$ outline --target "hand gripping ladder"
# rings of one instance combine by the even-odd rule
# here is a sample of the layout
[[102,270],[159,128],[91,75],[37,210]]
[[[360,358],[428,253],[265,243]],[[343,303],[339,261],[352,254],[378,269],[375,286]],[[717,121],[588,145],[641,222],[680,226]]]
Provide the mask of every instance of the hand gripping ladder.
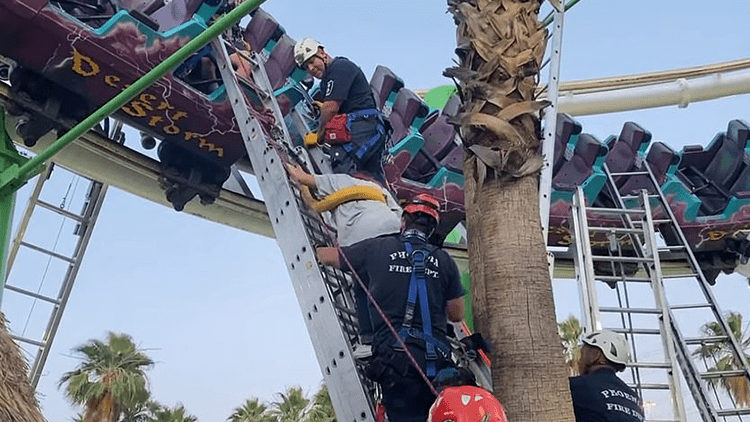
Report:
[[[256,177],[262,192],[269,215],[304,317],[338,420],[342,422],[375,421],[373,407],[374,385],[364,377],[362,368],[351,355],[351,347],[357,336],[357,324],[354,303],[349,289],[350,283],[341,271],[319,266],[316,259],[314,245],[327,243],[329,239],[325,228],[315,215],[305,209],[298,191],[290,184],[279,149],[295,151],[262,63],[253,55],[251,62],[253,81],[242,80],[242,86],[232,69],[226,48],[218,37],[211,42],[217,63]],[[263,127],[256,117],[259,108],[273,113],[274,122]],[[253,108],[248,107],[246,96],[252,100]]]
[[[579,281],[587,329],[608,328],[626,334],[629,338],[634,359],[629,368],[633,386],[642,398],[647,398],[649,392],[668,390],[672,407],[672,420],[686,421],[687,417],[680,388],[678,364],[696,407],[703,421],[736,420],[742,415],[750,415],[750,409],[736,407],[733,398],[711,386],[718,380],[740,377],[750,381],[750,370],[740,344],[734,336],[724,315],[720,310],[707,281],[679,225],[648,164],[644,162],[645,170],[625,173],[610,173],[605,164],[608,191],[614,204],[612,208],[586,207],[582,188],[577,189],[572,210],[576,252],[576,276]],[[701,362],[696,349],[704,345],[720,345],[736,365],[732,370],[714,370],[710,362]],[[621,196],[613,178],[618,176],[648,177],[651,188],[640,192],[637,196]],[[607,293],[593,284],[595,279],[615,285],[616,306],[600,306],[598,292]],[[722,335],[687,338],[682,332],[708,322],[720,327]],[[590,227],[587,213],[619,217],[622,224],[614,227]],[[648,357],[649,338],[660,336],[664,361],[640,360]],[[592,242],[597,254],[592,253],[590,236],[598,232],[607,234],[607,242]],[[690,270],[662,273],[662,261],[667,259],[676,267]],[[658,232],[667,233],[673,244],[668,246],[656,236]],[[667,383],[652,382],[660,373],[666,371]],[[646,296],[645,290],[651,290],[651,300],[642,305]],[[619,327],[608,326],[617,320]],[[689,294],[694,302],[684,300]],[[730,406],[723,406],[721,402],[730,402]],[[651,402],[658,406],[663,400]],[[595,273],[595,261],[600,274]],[[655,316],[658,324],[652,323]]]

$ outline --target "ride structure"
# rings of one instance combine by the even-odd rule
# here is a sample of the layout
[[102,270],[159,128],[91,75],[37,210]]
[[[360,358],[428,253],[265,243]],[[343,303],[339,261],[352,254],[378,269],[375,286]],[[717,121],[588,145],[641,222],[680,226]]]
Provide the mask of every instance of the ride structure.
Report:
[[[106,2],[95,14],[60,3],[35,0],[1,0],[0,15],[28,44],[0,41],[0,58],[10,73],[11,90],[5,103],[13,130],[0,129],[5,148],[0,187],[2,204],[11,206],[13,192],[40,169],[40,165],[82,135],[97,137],[87,132],[112,113],[145,133],[143,145],[158,141],[160,162],[151,166],[150,185],[160,186],[172,207],[190,211],[196,195],[205,206],[197,214],[227,207],[227,192],[219,189],[240,169],[254,172],[266,203],[260,203],[245,189],[239,214],[252,222],[233,220],[235,226],[277,237],[339,420],[373,420],[376,387],[363,376],[362,365],[351,356],[351,346],[357,340],[356,321],[350,291],[353,282],[340,272],[318,266],[313,253],[314,245],[332,242],[327,224],[301,206],[299,192],[287,179],[282,163],[292,160],[317,173],[329,172],[323,149],[304,150],[301,139],[316,123],[308,84],[293,65],[291,37],[253,0],[227,10],[218,2],[179,1],[110,10]],[[626,124],[621,134],[603,144],[571,118],[553,111],[545,116],[546,191],[539,205],[549,204],[549,246],[589,245],[591,251],[577,255],[582,289],[597,279],[621,285],[640,270],[613,256],[608,260],[624,266],[620,272],[583,263],[585,259],[615,249],[637,264],[644,264],[657,302],[651,312],[668,321],[656,328],[667,352],[665,362],[652,364],[670,371],[672,391],[676,391],[676,359],[706,420],[743,411],[727,409],[706,400],[705,377],[678,351],[689,342],[671,324],[673,308],[660,292],[662,263],[685,260],[692,270],[684,277],[697,279],[705,292],[719,270],[730,271],[743,256],[726,248],[725,239],[750,227],[742,201],[750,173],[742,158],[747,152],[747,124],[736,120],[705,149],[687,148],[678,154],[662,143],[650,143],[650,133],[632,122]],[[433,241],[441,243],[463,218],[463,150],[451,120],[461,103],[454,96],[438,110],[427,105],[389,69],[379,65],[370,81],[377,101],[394,130],[384,171],[390,186],[402,200],[423,192],[441,198],[442,222]],[[640,239],[631,232],[613,238],[610,233],[628,230],[625,207],[639,202],[626,197],[654,180],[651,196],[659,192],[661,205],[641,214],[655,220],[671,253],[657,258],[639,245],[654,239],[652,222],[639,226]],[[38,45],[23,23],[44,26],[49,38],[73,40],[59,49]],[[456,356],[486,375],[478,353],[455,341]],[[597,326],[597,297],[583,294],[588,325]],[[17,154],[8,134],[40,153],[30,161]],[[709,293],[702,304],[724,328],[723,316]],[[553,44],[558,46],[562,28],[562,6],[555,7]],[[67,132],[46,149],[40,150],[49,129]],[[555,60],[553,56],[548,94],[558,111],[565,108],[554,99]],[[577,228],[583,223],[605,228],[593,236]],[[253,9],[252,18],[245,29],[234,24]],[[746,368],[719,376],[747,376]],[[639,332],[632,325],[622,328],[631,337]],[[9,211],[3,211],[7,235],[10,225]],[[60,97],[76,99],[77,107],[63,102]],[[27,53],[29,44],[38,47],[33,58]],[[48,349],[55,331],[41,343]],[[594,206],[589,215],[575,210]],[[227,13],[208,25],[218,11]],[[112,53],[118,51],[136,51],[130,56]],[[183,126],[189,117],[199,123]],[[645,388],[636,376],[635,388]],[[678,407],[675,420],[684,419]]]

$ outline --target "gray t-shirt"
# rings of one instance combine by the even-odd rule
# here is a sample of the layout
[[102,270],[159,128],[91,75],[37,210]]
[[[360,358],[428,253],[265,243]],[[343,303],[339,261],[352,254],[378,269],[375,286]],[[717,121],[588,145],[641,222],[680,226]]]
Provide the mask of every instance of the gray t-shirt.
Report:
[[363,240],[387,234],[399,233],[401,224],[401,209],[388,190],[373,182],[355,178],[346,174],[327,174],[323,175],[315,175],[316,187],[320,194],[326,196],[334,192],[353,185],[371,186],[380,190],[384,195],[386,202],[367,200],[358,200],[345,203],[333,209],[330,213],[329,223],[336,228],[338,240],[341,246],[348,246]]

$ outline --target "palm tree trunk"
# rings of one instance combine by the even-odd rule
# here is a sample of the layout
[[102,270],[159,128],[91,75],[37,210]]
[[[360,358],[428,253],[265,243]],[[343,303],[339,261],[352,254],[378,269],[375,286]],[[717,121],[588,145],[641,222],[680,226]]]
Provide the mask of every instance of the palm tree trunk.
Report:
[[20,350],[7,331],[4,314],[0,313],[0,420],[11,422],[45,422],[40,410],[33,390],[28,381],[28,370],[27,365],[21,354]]
[[465,192],[475,328],[485,336],[494,348],[492,370],[495,393],[506,408],[508,419],[515,422],[558,421],[574,421],[562,348],[556,322],[553,298],[539,213],[538,171],[541,167],[539,148],[539,112],[547,103],[535,101],[536,79],[544,52],[546,31],[540,28],[537,18],[540,0],[448,0],[449,9],[453,14],[458,26],[457,34],[459,67],[446,70],[445,74],[458,80],[463,101],[462,112],[456,119],[467,153],[464,168]]

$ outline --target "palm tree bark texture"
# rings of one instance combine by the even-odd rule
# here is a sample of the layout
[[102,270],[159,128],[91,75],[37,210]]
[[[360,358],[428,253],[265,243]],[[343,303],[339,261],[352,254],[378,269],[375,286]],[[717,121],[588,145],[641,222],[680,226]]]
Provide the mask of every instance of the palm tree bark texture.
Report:
[[0,312],[0,421],[7,422],[44,422],[34,391],[28,381],[28,368],[19,348],[8,332],[4,315]]
[[453,122],[458,127],[466,153],[464,165],[465,193],[475,329],[486,337],[495,350],[491,353],[494,393],[506,408],[508,420],[516,422],[559,421],[574,421],[563,352],[557,328],[553,297],[539,212],[538,177],[542,164],[540,152],[540,111],[550,103],[535,99],[539,70],[546,46],[546,32],[537,21],[541,0],[448,0],[448,7],[457,25],[457,45],[458,66],[446,69],[444,74],[456,80],[463,105]]

